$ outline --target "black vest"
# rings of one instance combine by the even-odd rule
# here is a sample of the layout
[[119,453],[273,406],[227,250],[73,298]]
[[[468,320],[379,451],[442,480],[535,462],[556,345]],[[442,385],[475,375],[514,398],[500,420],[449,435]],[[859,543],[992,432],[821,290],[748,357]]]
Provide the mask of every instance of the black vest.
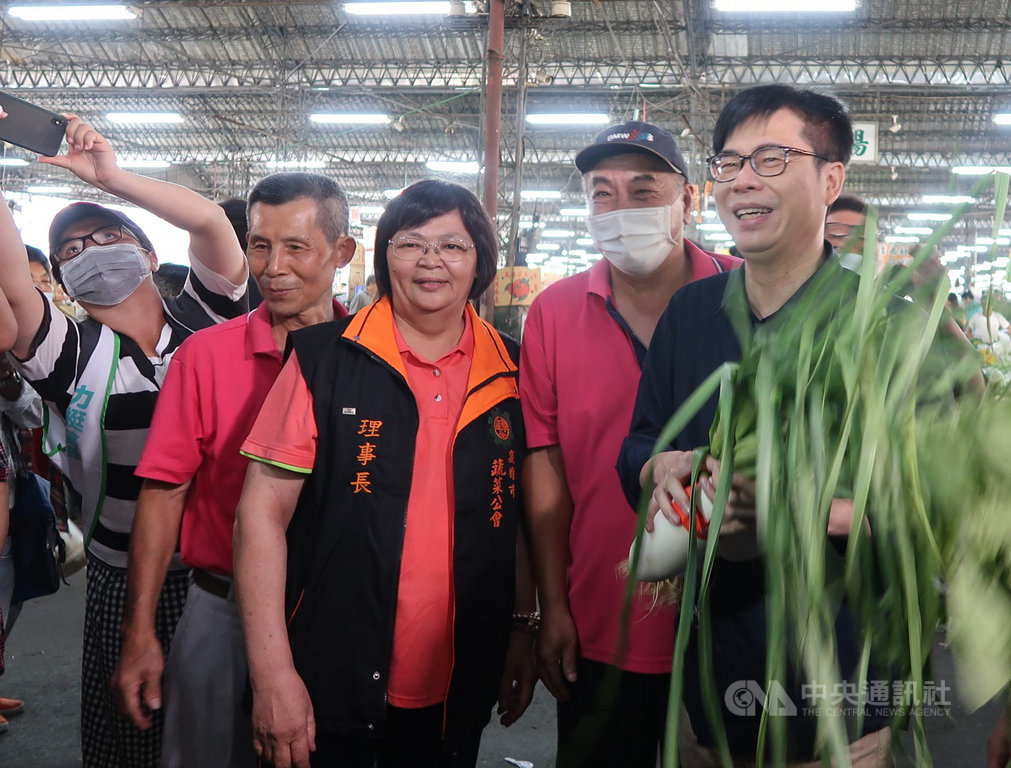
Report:
[[[317,725],[322,731],[355,736],[380,736],[383,730],[388,667],[391,656],[400,566],[418,420],[415,400],[402,373],[392,333],[392,315],[384,301],[351,318],[295,331],[289,337],[312,396],[319,436],[315,468],[307,480],[288,530],[288,578],[286,594],[290,641],[296,667],[312,697]],[[521,511],[520,469],[526,448],[518,394],[517,343],[505,340],[473,314],[475,349],[467,397],[453,449],[455,507],[454,528],[454,664],[447,701],[446,747],[451,746],[455,726],[484,727],[497,696],[508,642],[515,589],[515,546]],[[374,458],[362,463],[364,447]]]

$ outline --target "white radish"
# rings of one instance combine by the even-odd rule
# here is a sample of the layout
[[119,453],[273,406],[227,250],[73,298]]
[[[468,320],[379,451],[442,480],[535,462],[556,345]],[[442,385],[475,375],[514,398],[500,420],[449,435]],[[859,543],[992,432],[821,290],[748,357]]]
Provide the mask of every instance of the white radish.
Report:
[[[656,582],[672,578],[682,573],[685,569],[687,561],[689,542],[694,538],[697,546],[703,544],[704,540],[693,535],[682,525],[673,525],[663,514],[659,513],[654,516],[654,531],[643,531],[641,554],[633,576],[640,581]],[[702,518],[708,523],[711,518],[713,503],[701,490],[696,495],[700,500]],[[635,562],[636,547],[639,539],[635,539],[631,544],[628,561],[630,566]],[[690,488],[685,491],[690,494]]]

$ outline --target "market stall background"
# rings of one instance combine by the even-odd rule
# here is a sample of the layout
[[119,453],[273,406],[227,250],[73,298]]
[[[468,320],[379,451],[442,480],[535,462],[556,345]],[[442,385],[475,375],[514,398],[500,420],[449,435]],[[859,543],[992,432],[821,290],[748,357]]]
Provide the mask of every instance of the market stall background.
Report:
[[[1011,167],[1011,126],[995,123],[995,116],[1011,111],[1011,21],[1006,0],[859,0],[852,11],[758,12],[758,1],[738,3],[750,12],[731,12],[732,0],[496,0],[435,3],[435,12],[421,15],[378,15],[384,3],[345,3],[334,0],[135,0],[116,21],[28,20],[15,2],[0,2],[0,88],[55,111],[75,111],[111,137],[124,158],[142,161],[143,171],[182,183],[217,199],[244,195],[255,181],[279,167],[312,167],[340,178],[365,225],[376,220],[390,194],[422,176],[445,176],[480,190],[485,114],[489,13],[495,3],[505,8],[505,34],[498,209],[506,255],[531,254],[527,262],[571,273],[595,258],[580,219],[585,199],[571,159],[606,124],[642,117],[678,134],[694,182],[703,183],[715,116],[732,93],[757,83],[783,82],[822,88],[843,100],[863,129],[861,154],[850,168],[846,189],[880,206],[882,247],[911,245],[934,225],[908,215],[944,213],[974,182],[966,167]],[[90,197],[93,192],[10,146],[5,159],[29,164],[3,167],[5,189],[43,194],[55,185],[65,197]],[[942,245],[949,268],[963,274],[992,232],[992,200],[982,199]],[[690,231],[712,248],[729,244],[716,218],[700,216]],[[532,122],[540,114],[597,114],[597,124],[563,124],[558,116]],[[1004,263],[975,263],[972,285],[1003,272]],[[376,124],[327,122],[332,114],[381,115]],[[112,113],[171,113],[173,122],[152,124]],[[472,164],[448,174],[436,161]],[[846,8],[846,0],[809,5]]]

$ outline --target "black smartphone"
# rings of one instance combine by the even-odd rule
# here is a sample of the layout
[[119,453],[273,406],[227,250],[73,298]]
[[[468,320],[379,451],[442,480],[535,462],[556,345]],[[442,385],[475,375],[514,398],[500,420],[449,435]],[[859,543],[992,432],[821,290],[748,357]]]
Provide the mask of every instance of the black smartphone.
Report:
[[0,91],[0,105],[7,114],[6,118],[0,120],[0,139],[45,156],[55,156],[58,152],[64,137],[68,120],[62,116],[39,107],[7,93]]

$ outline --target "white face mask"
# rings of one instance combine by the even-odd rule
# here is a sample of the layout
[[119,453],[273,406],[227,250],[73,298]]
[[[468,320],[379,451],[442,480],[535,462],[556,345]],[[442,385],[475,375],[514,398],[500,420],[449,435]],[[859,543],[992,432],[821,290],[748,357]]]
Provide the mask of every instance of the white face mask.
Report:
[[657,269],[677,242],[671,235],[672,206],[620,209],[601,214],[589,215],[586,220],[586,226],[599,251],[616,269],[631,276],[638,277],[649,275]]
[[117,243],[111,245],[87,247],[77,256],[60,265],[62,281],[68,293],[74,300],[102,306],[111,306],[121,302],[133,294],[150,273],[150,262],[147,254],[133,243]]

